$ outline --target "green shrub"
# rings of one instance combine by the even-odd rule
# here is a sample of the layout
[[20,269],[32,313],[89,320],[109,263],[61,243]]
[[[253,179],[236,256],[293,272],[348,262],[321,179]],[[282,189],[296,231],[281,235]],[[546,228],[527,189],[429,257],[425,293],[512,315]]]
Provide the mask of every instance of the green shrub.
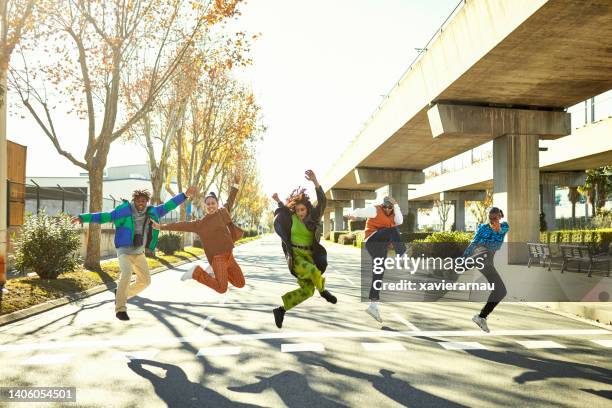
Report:
[[159,237],[157,248],[162,251],[166,255],[173,255],[177,251],[182,250],[182,237],[180,233],[165,233]]
[[244,229],[243,239],[244,238],[257,236],[258,234],[258,233],[257,229]]
[[607,252],[612,242],[612,228],[604,228],[606,229],[586,230],[566,230],[550,231],[546,233],[542,233],[540,236],[541,241],[556,244],[571,243],[592,245],[595,251],[600,252]]
[[341,234],[338,238],[338,243],[344,245],[353,245],[353,244],[355,240],[355,235],[351,233],[346,233],[348,234]]
[[612,209],[600,208],[596,216],[591,219],[591,225],[596,228],[605,229],[612,228]]
[[195,237],[193,241],[193,246],[197,248],[203,248],[202,242],[201,241],[199,237]]
[[474,234],[468,232],[454,231],[448,232],[446,231],[433,233],[423,239],[414,240],[410,246],[412,256],[441,257],[443,258],[448,257],[455,258],[461,256],[471,241]]
[[403,232],[399,235],[401,235],[401,240],[406,243],[408,243],[412,242],[416,240],[421,240],[426,238],[431,235],[432,235],[432,232]]
[[36,272],[42,279],[55,279],[64,272],[74,271],[79,265],[80,260],[77,251],[80,246],[80,231],[71,221],[68,216],[52,217],[47,215],[43,209],[38,214],[27,217],[24,224],[21,228],[21,232],[15,243],[15,249],[11,259],[16,269],[22,272],[29,270]]
[[333,231],[330,237],[332,238],[332,241],[337,243],[340,235],[348,233],[348,231]]
[[353,245],[359,248],[360,248],[363,246],[363,242],[365,238],[365,231],[357,231],[355,232],[354,233],[355,239],[353,243]]

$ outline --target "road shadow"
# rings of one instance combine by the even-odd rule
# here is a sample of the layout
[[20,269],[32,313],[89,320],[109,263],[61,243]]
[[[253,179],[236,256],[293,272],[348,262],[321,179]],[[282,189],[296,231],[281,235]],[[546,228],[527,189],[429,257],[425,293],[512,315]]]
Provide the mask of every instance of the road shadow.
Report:
[[260,376],[255,376],[259,381],[254,383],[241,386],[228,387],[229,390],[244,393],[255,393],[259,394],[268,389],[274,390],[287,407],[347,407],[347,405],[341,404],[326,397],[312,388],[309,384],[305,375],[290,370],[286,370],[268,377]]
[[[175,365],[144,359],[133,359],[127,365],[134,373],[146,379],[151,382],[158,397],[166,403],[168,407],[227,407],[250,408],[261,407],[257,405],[240,403],[232,400],[198,383],[190,381],[183,369]],[[165,371],[165,376],[160,376],[144,367],[156,367]]]
[[509,365],[525,369],[526,371],[519,375],[514,377],[514,381],[519,384],[522,384],[554,378],[567,379],[571,378],[588,380],[610,385],[612,381],[612,370],[601,367],[575,362],[556,360],[536,355],[523,355],[513,351],[497,352],[486,350],[464,350],[474,356],[496,362],[502,364]]

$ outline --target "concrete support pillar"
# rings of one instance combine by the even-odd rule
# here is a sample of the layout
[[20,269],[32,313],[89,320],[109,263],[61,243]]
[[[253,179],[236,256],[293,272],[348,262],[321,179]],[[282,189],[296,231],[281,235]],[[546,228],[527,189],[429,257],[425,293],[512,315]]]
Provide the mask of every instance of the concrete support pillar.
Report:
[[404,217],[404,226],[399,228],[403,231],[412,232],[414,231],[414,225],[408,230],[407,218],[412,210],[411,209],[409,203],[409,189],[408,184],[404,183],[399,183],[395,184],[389,184],[389,196],[393,197],[398,203],[400,207],[402,214]]
[[328,211],[324,211],[323,218],[323,237],[324,239],[328,239],[331,231],[331,221],[330,212]]
[[555,185],[549,184],[541,184],[541,210],[545,215],[545,219],[547,226],[547,230],[554,230],[555,228],[556,211],[555,198]]
[[352,207],[353,209],[360,208],[365,208],[365,199],[353,199],[352,202]]
[[496,138],[493,142],[493,177],[494,181],[493,198],[493,204],[503,210],[511,228],[505,240],[511,244],[508,248],[507,261],[511,264],[517,264],[526,262],[528,256],[526,242],[538,242],[539,236],[539,154],[538,135],[533,134],[529,135],[510,134]]
[[344,207],[335,207],[334,212],[334,230],[337,231],[343,231],[344,229],[343,208]]
[[393,197],[398,203],[403,215],[407,214],[409,210],[408,201],[408,184],[400,183],[395,184],[389,184],[389,196]]
[[455,231],[465,231],[465,201],[461,198],[454,201],[454,215]]
[[455,229],[458,231],[465,231],[465,201],[483,201],[486,196],[486,191],[482,190],[469,190],[467,191],[447,191],[440,194],[440,201],[452,201],[453,203]]

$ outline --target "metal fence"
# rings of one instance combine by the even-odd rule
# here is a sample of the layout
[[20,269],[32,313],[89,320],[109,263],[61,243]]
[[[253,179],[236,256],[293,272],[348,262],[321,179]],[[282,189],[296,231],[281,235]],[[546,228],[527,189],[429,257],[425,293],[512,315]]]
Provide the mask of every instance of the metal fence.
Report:
[[[51,216],[62,214],[77,215],[88,211],[90,197],[86,187],[70,187],[57,185],[57,187],[42,187],[35,182],[31,184],[8,181],[7,208],[7,217],[10,221],[10,225],[17,226],[23,224],[23,215],[35,214],[42,210]],[[103,197],[102,212],[112,211],[123,199],[111,196]],[[161,220],[165,223],[178,221],[179,217],[178,211],[172,211]]]

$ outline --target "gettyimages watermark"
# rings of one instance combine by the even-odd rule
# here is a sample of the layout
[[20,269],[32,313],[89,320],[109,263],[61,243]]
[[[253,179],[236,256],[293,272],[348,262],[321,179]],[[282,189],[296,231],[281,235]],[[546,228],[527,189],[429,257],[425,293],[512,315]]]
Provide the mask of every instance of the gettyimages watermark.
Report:
[[[528,268],[529,253],[527,243],[503,243],[500,248],[475,247],[470,256],[463,256],[468,243],[421,243],[407,244],[405,252],[386,244],[367,243],[361,251],[361,301],[376,299],[382,302],[484,301],[537,302],[608,302],[612,293],[612,278],[608,277],[610,266],[605,261],[589,265],[575,261],[563,261],[561,250],[551,266],[550,259],[532,259]],[[591,272],[590,278],[587,272],[590,266]],[[551,254],[556,255],[554,247]]]

